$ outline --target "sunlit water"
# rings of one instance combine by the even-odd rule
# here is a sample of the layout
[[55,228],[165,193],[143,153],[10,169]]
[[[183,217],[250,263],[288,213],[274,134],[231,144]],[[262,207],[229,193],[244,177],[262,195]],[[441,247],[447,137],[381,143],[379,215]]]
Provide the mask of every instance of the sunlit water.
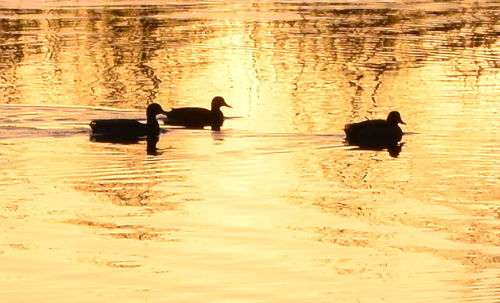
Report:
[[[487,1],[232,1],[226,2],[168,1],[88,1],[0,1],[0,254],[0,302],[500,302],[500,173],[499,4]],[[161,135],[154,154],[147,154],[146,142],[119,144],[92,142],[89,137],[89,121],[96,118],[143,118],[146,105],[156,101],[166,108],[182,106],[208,106],[212,96],[222,95],[233,108],[222,108],[228,118],[222,131],[171,129]],[[406,123],[402,149],[397,157],[385,151],[361,150],[344,144],[343,124],[368,118],[383,118],[392,110],[398,109]]]

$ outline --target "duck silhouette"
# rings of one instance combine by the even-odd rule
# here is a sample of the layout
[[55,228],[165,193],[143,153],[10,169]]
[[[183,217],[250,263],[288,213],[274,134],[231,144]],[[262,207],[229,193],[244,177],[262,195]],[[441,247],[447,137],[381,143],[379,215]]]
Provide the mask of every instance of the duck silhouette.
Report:
[[398,124],[406,124],[401,118],[399,111],[393,111],[388,114],[387,120],[380,119],[363,121],[358,123],[347,124],[344,129],[346,136],[346,141],[351,145],[357,145],[361,147],[375,147],[373,148],[382,147],[395,146],[402,138],[403,133]]
[[211,130],[219,131],[225,119],[223,114],[220,108],[223,106],[232,107],[225,102],[223,97],[217,96],[212,99],[210,110],[204,108],[194,107],[175,108],[165,113],[167,117],[164,121],[164,124],[176,126],[183,126],[187,128],[202,129],[206,126],[211,126]]
[[140,138],[147,137],[158,136],[160,132],[159,124],[156,118],[157,114],[165,114],[165,112],[160,105],[156,103],[153,103],[148,106],[146,111],[147,121],[145,124],[133,119],[100,119],[91,121],[90,126],[92,130],[91,139],[101,142],[117,142],[128,143],[137,142]]

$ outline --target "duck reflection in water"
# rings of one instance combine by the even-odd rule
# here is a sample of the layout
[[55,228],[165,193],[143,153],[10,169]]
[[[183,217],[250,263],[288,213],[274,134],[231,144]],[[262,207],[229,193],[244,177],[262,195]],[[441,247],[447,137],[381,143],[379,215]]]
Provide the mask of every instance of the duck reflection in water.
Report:
[[90,126],[92,130],[90,139],[94,142],[101,142],[125,144],[133,144],[146,139],[147,141],[147,154],[157,154],[156,145],[159,139],[159,135],[161,131],[156,116],[160,114],[165,114],[165,112],[159,104],[153,103],[148,106],[146,111],[147,121],[145,124],[133,119],[101,119],[91,121]]
[[362,121],[357,123],[347,124],[344,129],[346,136],[346,140],[348,144],[358,146],[362,149],[371,150],[380,150],[387,149],[392,157],[397,157],[401,151],[403,143],[398,143],[401,141],[403,133],[398,124],[406,124],[401,118],[399,111],[393,111],[388,114],[387,120],[378,119]]
[[147,145],[146,152],[147,150],[147,155],[155,155],[153,156],[159,155],[159,152],[157,150],[157,144],[159,140],[159,136],[148,136],[147,139]]
[[194,107],[175,108],[165,113],[167,117],[164,121],[165,125],[182,126],[193,129],[202,129],[206,126],[211,126],[211,129],[215,131],[219,131],[224,122],[225,118],[220,108],[223,106],[232,107],[225,102],[223,97],[217,96],[212,99],[210,110],[204,108]]
[[91,135],[90,141],[94,142],[107,143],[129,144],[135,144],[139,143],[145,139],[146,141],[146,151],[148,155],[158,155],[160,154],[157,149],[157,144],[159,140],[159,136],[151,135],[149,135],[145,138],[138,138],[134,140],[116,140],[100,137],[95,137]]
[[395,158],[398,157],[402,150],[402,148],[404,144],[404,142],[401,142],[390,145],[384,146],[385,145],[375,146],[358,146],[360,147],[353,149],[356,150],[363,150],[380,151],[387,150],[390,156]]

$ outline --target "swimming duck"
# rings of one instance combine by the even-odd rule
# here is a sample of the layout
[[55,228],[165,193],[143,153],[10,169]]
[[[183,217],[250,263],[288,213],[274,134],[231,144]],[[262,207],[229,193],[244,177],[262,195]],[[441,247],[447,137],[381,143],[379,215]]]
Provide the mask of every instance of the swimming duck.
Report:
[[98,141],[108,140],[117,142],[126,141],[137,141],[140,137],[153,136],[158,136],[160,132],[160,128],[156,116],[159,114],[165,114],[165,112],[159,104],[153,103],[148,106],[146,111],[147,123],[145,124],[133,119],[103,119],[91,121],[90,126],[92,130],[92,138],[94,138]]
[[175,108],[165,113],[167,117],[164,121],[165,124],[177,126],[183,126],[189,128],[201,129],[207,126],[211,126],[212,130],[218,131],[223,124],[224,120],[224,116],[220,108],[223,106],[230,107],[221,96],[215,96],[212,101],[210,110],[204,108],[194,107]]
[[392,146],[401,140],[403,132],[402,131],[398,124],[407,124],[402,121],[400,113],[397,111],[393,111],[388,114],[387,120],[378,119],[374,120],[369,120],[357,123],[347,124],[344,129],[346,135],[346,139],[349,144],[365,147]]

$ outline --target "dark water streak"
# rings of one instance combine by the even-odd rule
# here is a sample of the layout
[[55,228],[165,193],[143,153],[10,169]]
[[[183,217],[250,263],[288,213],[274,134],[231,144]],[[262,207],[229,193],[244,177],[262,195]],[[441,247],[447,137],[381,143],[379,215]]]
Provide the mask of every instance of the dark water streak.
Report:
[[[215,20],[168,18],[178,12],[186,16],[194,16],[214,8],[210,5],[191,5],[126,7],[43,9],[2,9],[1,29],[2,71],[4,103],[18,103],[16,67],[28,56],[46,52],[45,59],[52,68],[32,81],[61,85],[67,71],[63,66],[69,62],[61,56],[69,49],[76,49],[85,44],[86,54],[75,54],[78,61],[89,61],[94,71],[91,82],[73,79],[83,84],[79,95],[90,93],[96,97],[96,90],[103,90],[102,98],[87,98],[88,105],[115,106],[126,103],[137,108],[156,101],[161,83],[170,83],[189,74],[191,69],[205,66],[215,59],[198,56],[177,62],[178,53],[186,45],[195,45],[218,35],[218,29],[213,23],[217,18],[228,17],[231,23],[231,12],[214,15]],[[253,21],[243,19],[241,26],[249,27],[253,41],[248,50],[261,49],[261,28],[269,29],[276,38],[271,49],[275,62],[280,63],[280,50],[287,50],[293,56],[298,55],[299,73],[293,77],[299,82],[306,64],[315,69],[324,69],[334,65],[345,66],[348,78],[355,92],[352,101],[353,110],[357,110],[362,95],[368,91],[374,105],[383,75],[389,71],[422,66],[425,62],[474,58],[478,54],[464,54],[463,51],[471,48],[480,49],[484,54],[473,70],[456,70],[462,76],[479,77],[499,66],[494,51],[498,33],[495,28],[498,18],[495,6],[484,9],[480,6],[443,8],[427,10],[403,5],[394,9],[380,8],[339,8],[334,5],[318,6],[314,3],[297,6],[277,3],[272,5],[257,5],[256,13],[278,10],[277,20]],[[166,74],[158,75],[154,67],[160,59]],[[403,58],[399,57],[397,47],[401,44],[408,45]],[[286,70],[278,71],[278,75],[288,76]],[[71,64],[73,69],[80,70],[83,66]],[[249,11],[256,8],[243,7]]]

